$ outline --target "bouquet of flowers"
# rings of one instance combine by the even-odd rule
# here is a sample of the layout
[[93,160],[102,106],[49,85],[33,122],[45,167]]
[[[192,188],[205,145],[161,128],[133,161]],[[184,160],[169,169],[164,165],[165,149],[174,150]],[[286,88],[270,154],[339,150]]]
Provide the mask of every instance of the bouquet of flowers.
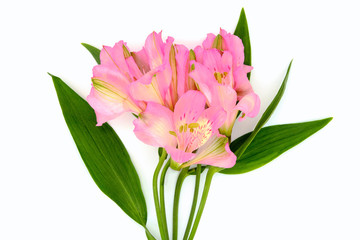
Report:
[[[92,87],[86,102],[81,98],[58,77],[51,75],[54,83],[65,120],[86,166],[98,187],[134,220],[144,227],[148,239],[156,239],[147,227],[147,209],[140,183],[139,177],[123,144],[112,128],[106,123],[126,112],[134,115],[134,133],[138,139],[149,145],[158,148],[159,160],[153,175],[153,196],[161,239],[170,239],[166,217],[164,180],[169,168],[179,172],[174,193],[172,239],[178,239],[178,210],[182,183],[187,176],[196,175],[195,179],[193,201],[183,239],[193,239],[199,224],[214,174],[239,174],[248,172],[263,166],[325,126],[332,118],[308,122],[263,127],[277,106],[285,90],[291,66],[290,64],[280,89],[261,117],[254,130],[236,139],[232,139],[232,130],[235,123],[257,116],[260,108],[260,98],[254,91],[250,83],[251,69],[251,47],[247,22],[244,10],[242,10],[234,35],[221,28],[219,34],[208,34],[202,44],[192,49],[178,43],[170,36],[164,42],[160,33],[153,32],[146,38],[144,47],[135,51],[130,50],[122,40],[111,47],[105,46],[100,50],[88,44],[83,44],[93,56],[98,64],[93,68]],[[200,177],[206,173],[204,188],[200,189]]]

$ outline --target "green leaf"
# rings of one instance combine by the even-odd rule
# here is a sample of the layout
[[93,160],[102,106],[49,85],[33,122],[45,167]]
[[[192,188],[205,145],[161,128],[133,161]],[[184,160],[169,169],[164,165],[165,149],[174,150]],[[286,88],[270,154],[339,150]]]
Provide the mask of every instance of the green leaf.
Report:
[[273,100],[268,107],[260,119],[252,133],[250,134],[239,148],[234,151],[235,155],[240,159],[242,154],[244,153],[246,149],[250,144],[252,142],[256,135],[268,120],[269,119],[276,108],[282,97],[285,91],[286,86],[292,63],[292,61],[291,61],[288,67],[286,75],[281,86]]
[[[286,151],[295,146],[328,124],[333,118],[326,118],[324,119],[315,121],[299,123],[271,126],[262,128],[248,147],[242,156],[238,159],[236,164],[231,168],[222,170],[221,173],[228,174],[239,174],[248,172],[258,168],[268,163]],[[251,133],[249,133],[237,139],[231,143],[230,147],[232,152],[241,147]]]
[[[234,35],[238,36],[242,41],[244,46],[244,57],[245,55],[244,64],[250,66],[251,66],[251,49],[250,38],[247,20],[245,13],[244,8],[242,8],[238,22],[238,23],[234,32]],[[247,76],[250,81],[250,76],[251,74],[250,71]]]
[[98,64],[100,64],[100,53],[101,51],[97,48],[88,44],[84,43],[81,43],[91,54],[97,63]]
[[59,78],[50,74],[52,78],[62,110],[65,120],[82,158],[88,170],[98,187],[121,208],[128,215],[142,226],[146,226],[147,216],[147,210],[145,201],[141,187],[139,178],[126,149],[120,139],[112,128],[106,123],[99,127],[96,126],[96,118],[93,110],[85,100],[83,99],[69,87]]

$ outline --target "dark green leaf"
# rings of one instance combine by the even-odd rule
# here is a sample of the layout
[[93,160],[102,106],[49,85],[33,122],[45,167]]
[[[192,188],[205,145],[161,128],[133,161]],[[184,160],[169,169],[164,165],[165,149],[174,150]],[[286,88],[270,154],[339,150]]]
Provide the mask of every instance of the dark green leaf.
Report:
[[282,84],[276,95],[260,119],[252,133],[248,136],[242,145],[234,152],[236,156],[240,159],[242,154],[244,153],[246,149],[255,137],[256,135],[268,120],[269,119],[276,108],[278,104],[284,93],[286,86],[290,70],[292,63],[292,61],[291,61],[287,70],[287,72]]
[[[333,118],[327,118],[321,120],[299,123],[271,126],[262,128],[248,147],[239,160],[239,157],[234,167],[222,170],[221,173],[230,174],[237,174],[249,172],[262,166],[268,163],[286,151],[295,146],[328,124]],[[251,133],[249,133],[237,139],[231,143],[230,147],[232,151],[236,151],[246,140]]]
[[98,64],[100,64],[100,51],[99,49],[95,47],[85,43],[81,43],[91,54],[97,63]]
[[[251,48],[249,31],[246,17],[245,13],[244,8],[242,8],[238,22],[238,23],[234,32],[234,35],[238,36],[242,41],[244,46],[244,54],[245,58],[244,63],[246,65],[251,66]],[[250,81],[250,73],[248,73],[248,78]]]
[[70,88],[58,77],[51,75],[59,100],[65,120],[78,149],[83,160],[88,170],[95,182],[102,191],[117,204],[122,208],[124,212],[141,225],[145,227],[147,219],[147,211],[145,201],[141,187],[139,178],[126,149],[121,141],[113,129],[108,124],[104,124],[100,127],[96,127],[96,118],[93,109],[76,93]]

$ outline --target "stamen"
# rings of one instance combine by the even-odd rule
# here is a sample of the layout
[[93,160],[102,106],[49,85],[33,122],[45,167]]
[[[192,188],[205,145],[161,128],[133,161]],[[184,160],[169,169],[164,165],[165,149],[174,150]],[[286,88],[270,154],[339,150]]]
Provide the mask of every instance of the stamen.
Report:
[[221,84],[222,82],[222,74],[218,72],[214,72],[214,76],[217,81]]
[[191,129],[196,128],[200,126],[200,124],[198,123],[191,123],[187,126]]

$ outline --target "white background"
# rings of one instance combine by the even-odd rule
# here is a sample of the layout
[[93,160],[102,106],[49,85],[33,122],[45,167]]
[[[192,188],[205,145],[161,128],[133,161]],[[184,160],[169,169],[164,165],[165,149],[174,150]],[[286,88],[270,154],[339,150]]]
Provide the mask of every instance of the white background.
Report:
[[[241,8],[245,6],[251,35],[253,65],[252,84],[262,100],[261,113],[265,110],[280,85],[290,59],[294,60],[287,91],[268,125],[313,120],[333,116],[333,121],[321,131],[264,167],[247,174],[230,176],[218,174],[214,178],[207,204],[195,239],[292,240],[344,239],[349,240],[360,240],[360,211],[359,116],[359,21],[358,7],[355,0],[333,1],[308,0],[296,1],[283,0],[217,1],[51,1],[2,1],[0,7],[1,49],[0,53],[1,85],[0,102],[1,106],[0,197],[0,239],[8,240],[17,239],[145,239],[144,231],[97,188],[83,164],[63,118],[54,88],[47,71],[60,77],[84,98],[90,90],[91,70],[95,63],[91,56],[79,43],[86,42],[95,46],[112,45],[123,38],[133,50],[139,50],[149,32],[163,30],[163,37],[173,36],[176,42],[192,47],[201,43],[209,32],[217,33],[220,27],[232,32],[235,28]],[[110,122],[126,145],[140,176],[148,207],[148,228],[158,237],[151,192],[151,177],[157,161],[155,149],[138,141],[133,134],[132,116],[126,115]],[[180,233],[184,229],[193,189],[193,178],[188,178],[184,184],[181,206]],[[252,129],[259,117],[238,124],[233,134],[235,138]],[[166,181],[168,206],[171,206],[176,173],[172,172]]]

